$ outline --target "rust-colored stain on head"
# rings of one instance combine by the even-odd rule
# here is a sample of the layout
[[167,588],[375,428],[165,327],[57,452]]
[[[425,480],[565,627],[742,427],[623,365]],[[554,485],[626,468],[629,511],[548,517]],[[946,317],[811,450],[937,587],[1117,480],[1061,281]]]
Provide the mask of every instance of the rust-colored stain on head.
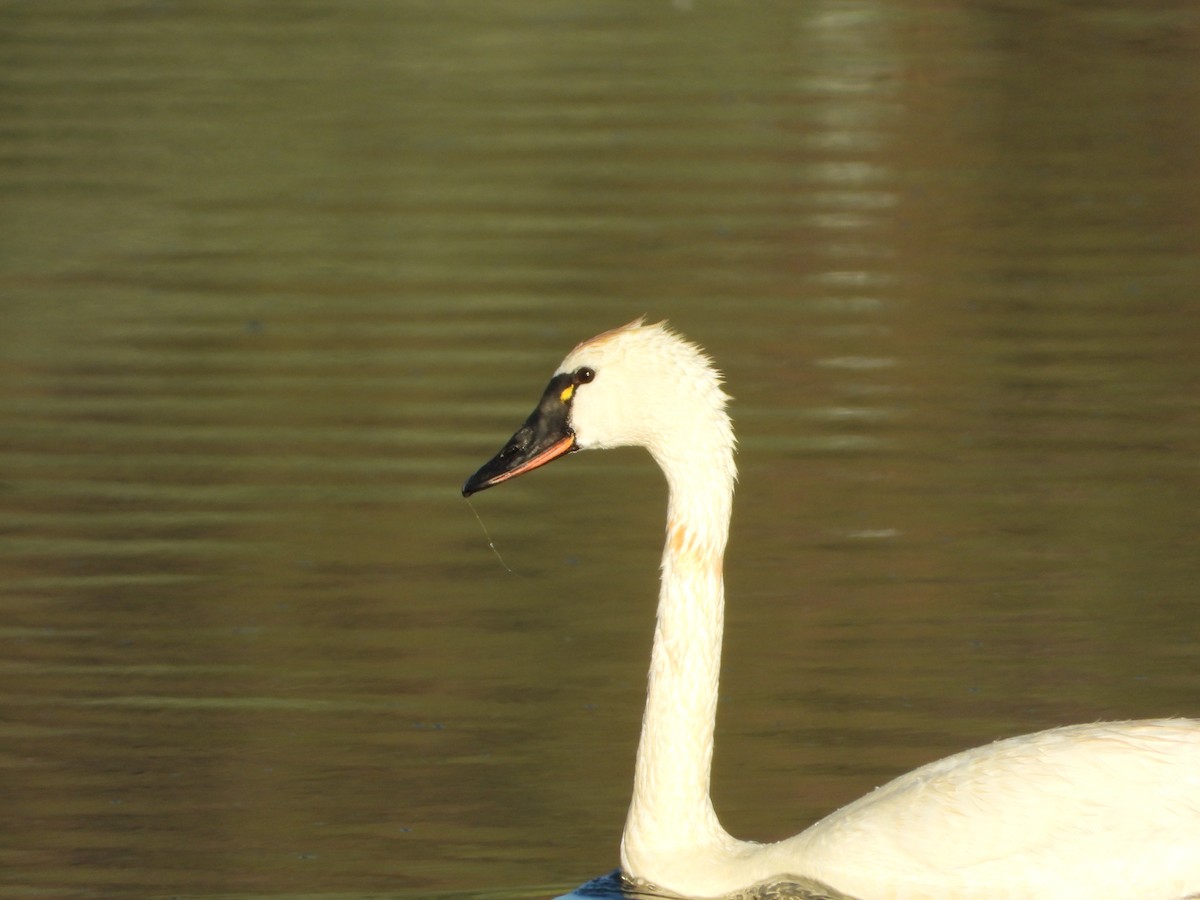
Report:
[[615,338],[627,332],[640,327],[644,324],[645,316],[641,316],[626,324],[599,334],[578,344],[572,352],[577,352],[585,348],[597,348],[609,342]]

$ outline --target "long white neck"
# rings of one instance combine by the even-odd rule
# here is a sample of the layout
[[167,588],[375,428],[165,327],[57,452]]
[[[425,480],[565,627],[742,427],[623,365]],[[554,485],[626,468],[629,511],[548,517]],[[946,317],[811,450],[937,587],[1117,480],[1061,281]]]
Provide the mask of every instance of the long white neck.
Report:
[[669,491],[667,531],[662,563],[662,577],[641,737],[637,754],[633,795],[622,843],[622,862],[626,873],[653,870],[653,860],[706,848],[727,850],[734,842],[719,824],[710,799],[710,781],[724,613],[723,557],[728,534],[734,479],[733,440],[723,413],[713,424],[711,439],[691,441],[686,448],[653,453],[667,477]]

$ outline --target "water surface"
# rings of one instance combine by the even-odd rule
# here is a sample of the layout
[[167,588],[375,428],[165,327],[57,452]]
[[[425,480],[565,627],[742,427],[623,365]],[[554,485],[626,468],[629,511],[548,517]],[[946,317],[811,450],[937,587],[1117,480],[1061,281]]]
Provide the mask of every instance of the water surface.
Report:
[[649,647],[665,489],[640,451],[578,455],[474,501],[511,574],[497,560],[458,486],[523,420],[560,358],[579,340],[648,312],[708,347],[726,373],[740,439],[741,476],[727,571],[730,604],[713,795],[727,827],[742,838],[781,838],[918,763],[1001,736],[1100,718],[1199,715],[1200,284],[1200,21],[1192,7],[817,2],[697,3],[89,3],[57,0],[0,7],[0,298],[0,656],[5,815],[0,895],[72,897],[549,898],[613,868],[628,794]]

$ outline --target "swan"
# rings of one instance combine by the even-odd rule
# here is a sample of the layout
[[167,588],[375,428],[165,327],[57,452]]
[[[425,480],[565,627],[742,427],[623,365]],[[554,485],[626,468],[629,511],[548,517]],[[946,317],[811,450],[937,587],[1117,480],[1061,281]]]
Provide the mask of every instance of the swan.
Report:
[[564,359],[531,415],[501,450],[462,485],[464,497],[504,482],[575,451],[631,445],[645,446],[665,474],[669,493],[659,601],[633,791],[620,849],[622,873],[644,887],[696,898],[721,897],[769,882],[818,883],[863,900],[1087,898],[1091,900],[1171,900],[1200,895],[1200,720],[1171,719],[1074,725],[1017,737],[952,755],[903,775],[783,841],[761,844],[732,838],[718,822],[709,794],[723,621],[723,563],[735,480],[734,437],[720,375],[703,351],[661,324],[646,324],[642,318],[581,343]]

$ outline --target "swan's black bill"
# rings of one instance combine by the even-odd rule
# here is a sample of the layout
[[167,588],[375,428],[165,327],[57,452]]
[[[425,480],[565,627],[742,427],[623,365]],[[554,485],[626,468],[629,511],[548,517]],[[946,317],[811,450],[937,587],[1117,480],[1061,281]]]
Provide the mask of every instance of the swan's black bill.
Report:
[[465,481],[461,492],[466,497],[532,470],[577,449],[574,434],[568,424],[573,378],[569,373],[561,373],[552,379],[538,405],[524,423],[497,454]]

